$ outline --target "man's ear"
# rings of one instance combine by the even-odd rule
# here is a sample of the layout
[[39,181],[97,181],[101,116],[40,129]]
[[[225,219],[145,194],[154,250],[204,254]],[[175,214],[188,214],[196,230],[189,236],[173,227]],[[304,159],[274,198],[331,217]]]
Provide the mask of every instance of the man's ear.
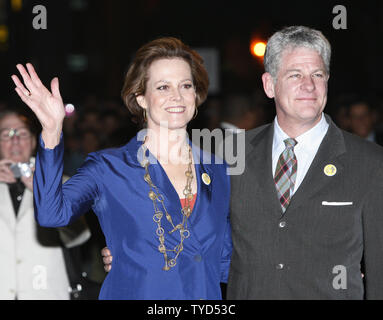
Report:
[[144,109],[147,109],[147,106],[146,101],[144,95],[138,95],[136,96],[136,100],[138,104],[138,105]]
[[274,90],[274,81],[271,75],[272,74],[265,72],[262,76],[263,87],[266,94],[269,98],[273,98],[275,97]]

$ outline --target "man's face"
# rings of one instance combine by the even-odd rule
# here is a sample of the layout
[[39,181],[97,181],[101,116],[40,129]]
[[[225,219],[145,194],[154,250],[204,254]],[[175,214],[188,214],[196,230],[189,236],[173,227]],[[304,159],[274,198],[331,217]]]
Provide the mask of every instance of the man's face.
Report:
[[315,125],[321,119],[321,114],[325,107],[327,99],[327,89],[328,75],[322,58],[315,50],[303,47],[299,47],[292,50],[288,49],[283,52],[275,84],[269,73],[264,74],[263,78],[265,91],[269,98],[274,98],[276,106],[278,121],[292,126],[297,125]]
[[[16,129],[17,134],[14,134],[9,140],[9,135],[7,140],[1,139],[0,142],[0,159],[5,159],[10,160],[14,162],[28,162],[34,150],[36,143],[35,139],[30,133],[29,129],[25,125],[16,115],[10,115],[3,118],[0,122],[0,130],[1,136],[6,136],[6,133],[11,129]],[[24,136],[23,132],[28,132],[30,136]]]

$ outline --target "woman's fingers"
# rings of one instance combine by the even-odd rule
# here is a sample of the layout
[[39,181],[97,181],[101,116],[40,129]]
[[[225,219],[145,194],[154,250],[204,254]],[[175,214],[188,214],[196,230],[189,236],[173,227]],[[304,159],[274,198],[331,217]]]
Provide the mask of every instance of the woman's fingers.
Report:
[[24,176],[21,177],[21,180],[25,186],[26,187],[31,191],[33,192],[33,175],[32,175],[28,177]]
[[109,247],[105,247],[101,250],[101,254],[104,258],[105,257],[111,256],[111,253],[109,249],[107,248]]
[[104,247],[101,252],[101,253],[103,257],[104,269],[106,272],[110,272],[111,269],[111,265],[113,257],[112,258],[110,250],[106,247]]
[[16,87],[15,90],[23,102],[32,108],[30,105],[29,100],[28,101],[29,96],[23,92],[20,88]]
[[3,160],[0,161],[0,181],[3,182],[8,183],[12,183],[16,182],[16,180],[9,166],[13,163],[12,161],[3,159]]
[[105,256],[107,257],[103,257],[103,263],[106,265],[108,265],[112,263],[112,258],[114,257],[110,256]]
[[13,175],[3,174],[5,173],[0,172],[0,182],[7,183],[15,183],[16,181],[16,180]]
[[[23,84],[17,75],[12,75],[11,77],[16,86],[15,90],[23,102],[27,104],[35,113],[39,111],[42,104],[46,102],[45,98],[52,95],[47,88],[42,84],[39,78],[32,65],[28,63],[27,66],[30,76],[27,72],[23,66],[19,64],[17,67],[24,81]],[[29,88],[25,89],[24,83]]]
[[36,86],[34,84],[31,78],[26,70],[23,65],[19,64],[16,66],[20,73],[23,79],[23,81],[30,93],[31,93],[36,90]]
[[36,87],[43,86],[43,85],[34,68],[32,64],[31,63],[27,63],[26,66],[28,70],[30,76],[33,82]]
[[20,91],[23,95],[28,96],[29,96],[30,92],[26,89],[22,83],[16,75],[12,75],[12,77],[11,77],[16,86]]
[[[28,105],[30,109],[34,112],[43,128],[43,131],[57,134],[58,130],[61,132],[62,125],[65,115],[64,105],[60,94],[59,87],[58,78],[54,78],[51,82],[51,91],[44,86],[40,80],[32,64],[27,63],[28,72],[21,64],[16,65],[24,83],[16,75],[12,75],[12,79],[16,86],[15,90],[23,102]],[[54,140],[56,140],[56,135]]]
[[53,96],[57,98],[60,98],[61,100],[61,97],[59,89],[59,81],[57,77],[56,77],[52,79],[51,84],[51,91]]
[[31,96],[24,92],[18,87],[16,87],[15,90],[16,92],[24,103],[38,116],[38,107],[33,101],[31,98]]
[[13,160],[4,159],[0,160],[0,169],[4,166],[9,166],[15,162],[11,161]]

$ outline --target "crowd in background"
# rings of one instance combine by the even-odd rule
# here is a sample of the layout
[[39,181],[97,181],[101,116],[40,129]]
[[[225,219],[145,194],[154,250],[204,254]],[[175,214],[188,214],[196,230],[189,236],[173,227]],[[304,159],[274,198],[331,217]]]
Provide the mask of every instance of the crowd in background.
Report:
[[[65,119],[63,129],[65,142],[64,173],[68,176],[72,176],[85,159],[88,153],[105,148],[117,147],[125,144],[135,135],[139,128],[134,118],[132,118],[120,99],[101,99],[93,95],[89,95],[76,105],[74,112],[68,113]],[[249,93],[241,92],[210,96],[200,108],[197,116],[191,123],[189,129],[209,129],[234,127],[248,130],[273,121],[275,114],[275,109],[272,105],[272,101],[268,100],[262,90]],[[341,95],[329,100],[325,112],[329,114],[339,127],[376,143],[383,145],[383,100],[375,97],[352,94],[348,95]],[[105,245],[105,240],[94,214],[90,212],[85,215],[92,234],[91,239],[81,246],[81,256],[83,269],[91,279],[100,283],[104,280],[105,275],[100,251]],[[6,103],[0,102],[0,111],[13,108]],[[24,108],[23,112],[32,118],[33,116]]]

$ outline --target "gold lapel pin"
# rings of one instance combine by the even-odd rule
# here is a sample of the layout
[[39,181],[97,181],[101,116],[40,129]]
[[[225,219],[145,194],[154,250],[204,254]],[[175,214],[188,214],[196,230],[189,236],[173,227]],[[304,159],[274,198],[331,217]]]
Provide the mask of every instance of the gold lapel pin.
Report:
[[210,177],[207,173],[203,173],[202,175],[202,179],[205,184],[208,185],[212,182],[211,181]]
[[325,175],[330,177],[335,175],[337,171],[337,169],[334,165],[330,164],[329,164],[324,167],[324,171]]

